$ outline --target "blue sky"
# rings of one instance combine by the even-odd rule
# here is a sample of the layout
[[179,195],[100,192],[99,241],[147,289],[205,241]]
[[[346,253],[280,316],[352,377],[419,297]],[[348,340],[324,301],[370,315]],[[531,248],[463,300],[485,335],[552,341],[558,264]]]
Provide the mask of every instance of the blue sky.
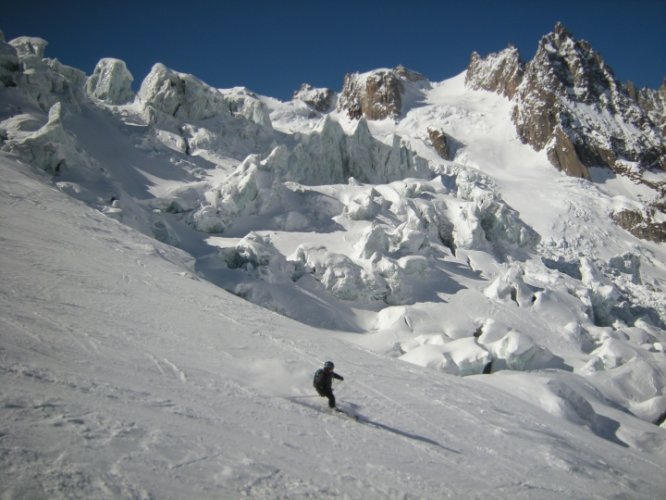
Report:
[[115,57],[125,60],[138,86],[155,62],[161,62],[176,70],[193,74],[215,87],[245,86],[261,94],[286,99],[304,82],[340,91],[345,73],[403,64],[437,82],[463,72],[473,50],[483,55],[501,50],[511,43],[517,47],[526,61],[533,56],[540,38],[551,30],[559,19],[577,38],[587,40],[602,55],[621,81],[632,80],[639,86],[658,87],[666,75],[666,0],[561,0],[557,1],[521,0],[472,0],[457,2],[426,0],[259,1],[141,0],[72,1],[0,0],[0,27],[8,40],[20,35],[40,36],[49,42],[46,55],[90,73],[101,57]]

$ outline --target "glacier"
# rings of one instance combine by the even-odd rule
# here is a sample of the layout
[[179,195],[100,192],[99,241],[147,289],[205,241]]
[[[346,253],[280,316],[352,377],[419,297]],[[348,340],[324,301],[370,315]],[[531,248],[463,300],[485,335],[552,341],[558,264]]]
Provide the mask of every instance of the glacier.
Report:
[[[157,62],[134,93],[133,76],[123,61],[102,58],[91,76],[45,56],[47,42],[37,37],[0,38],[0,166],[2,170],[2,378],[2,481],[11,497],[120,497],[249,495],[261,497],[399,497],[480,496],[496,490],[504,496],[556,498],[620,495],[650,499],[666,488],[660,472],[666,462],[666,292],[666,246],[634,236],[612,221],[617,210],[645,210],[661,196],[658,189],[594,167],[588,180],[568,176],[552,167],[547,154],[522,143],[511,120],[511,98],[466,83],[465,73],[437,83],[402,67],[348,76],[359,107],[365,87],[402,96],[377,116],[350,115],[341,96],[305,85],[286,103],[244,88],[220,89]],[[338,399],[374,425],[365,426],[317,411],[308,378],[318,363],[332,356],[347,380],[337,388]],[[325,457],[329,478],[312,463],[330,448],[350,459],[348,466]],[[444,159],[432,142],[431,129],[441,130],[455,146]],[[666,174],[651,171],[656,186]]]

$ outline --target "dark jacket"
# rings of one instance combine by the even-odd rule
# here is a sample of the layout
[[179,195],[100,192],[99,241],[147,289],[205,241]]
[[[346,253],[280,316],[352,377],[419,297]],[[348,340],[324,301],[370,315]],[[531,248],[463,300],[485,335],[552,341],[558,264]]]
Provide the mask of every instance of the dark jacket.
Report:
[[323,369],[320,369],[315,373],[313,385],[321,395],[328,393],[332,391],[332,379],[344,380],[344,378],[332,371],[327,371]]

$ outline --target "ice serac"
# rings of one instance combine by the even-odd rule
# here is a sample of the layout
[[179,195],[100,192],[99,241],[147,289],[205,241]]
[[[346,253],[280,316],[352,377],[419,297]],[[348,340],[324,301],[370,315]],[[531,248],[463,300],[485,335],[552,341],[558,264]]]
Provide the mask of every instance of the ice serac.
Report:
[[214,150],[213,157],[229,156],[240,160],[251,153],[271,151],[274,136],[269,114],[266,107],[254,93],[243,87],[222,90],[213,87],[193,76],[170,69],[161,63],[157,63],[143,81],[137,95],[137,105],[143,115],[143,119],[150,124],[157,141],[188,155],[202,155],[209,157]]
[[29,62],[33,60],[38,64],[44,58],[46,46],[49,45],[47,41],[38,37],[21,36],[14,39],[9,42],[16,50],[19,57],[24,64],[29,64]]
[[[302,190],[296,190],[288,183],[295,183],[311,186],[347,183],[352,178],[362,182],[385,183],[408,177],[426,178],[432,176],[428,163],[408,148],[399,137],[395,136],[390,146],[379,141],[372,136],[364,119],[359,121],[354,132],[350,135],[345,134],[340,124],[327,117],[312,134],[305,136],[292,149],[285,145],[278,146],[266,155],[254,154],[248,155],[226,179],[213,187],[199,209],[194,212],[192,222],[199,231],[216,232],[232,227],[238,219],[248,216],[273,217],[280,213],[286,214],[302,212],[306,202],[302,197]],[[293,217],[273,219],[272,226],[282,229],[315,230],[316,224],[301,215],[297,220]],[[321,225],[321,219],[317,214],[322,210],[315,205],[310,208]]]
[[[58,102],[65,106],[78,110],[84,97],[83,89],[86,79],[85,72],[63,64],[56,59],[43,58],[48,42],[42,38],[22,36],[12,40],[8,43],[15,49],[18,59],[18,71],[14,76],[14,83],[22,88],[27,97],[33,101],[45,112]],[[14,61],[10,53],[10,61]]]
[[501,52],[491,54],[483,58],[476,52],[472,53],[465,77],[465,84],[470,88],[478,90],[487,90],[512,98],[515,94],[524,74],[524,65],[517,48],[511,46]]
[[305,137],[288,153],[283,166],[279,169],[273,167],[274,172],[282,172],[283,180],[293,181],[308,185],[335,184],[346,183],[351,176],[360,182],[379,183],[389,182],[407,177],[430,177],[432,173],[427,162],[414,153],[399,136],[394,136],[391,145],[387,145],[373,137],[365,120],[360,120],[351,135],[345,134],[340,124],[327,117],[313,133]]
[[192,75],[177,72],[160,63],[156,63],[143,81],[138,94],[139,99],[144,103],[146,107],[173,117],[185,120],[204,120],[220,114],[229,114],[225,99],[222,93],[206,84]]
[[228,108],[231,112],[233,116],[242,117],[266,129],[272,129],[269,113],[266,106],[258,97],[254,92],[244,87],[236,87],[223,92],[227,103]]
[[124,61],[113,58],[103,58],[97,64],[92,75],[87,79],[85,88],[88,95],[106,102],[110,104],[124,104],[130,102],[134,96],[131,87],[133,81],[133,77],[129,71]]
[[396,119],[403,115],[413,101],[417,100],[423,89],[428,88],[430,84],[425,77],[400,65],[393,69],[381,69],[362,74],[356,73],[346,75],[344,80],[343,89],[338,100],[337,109],[341,112],[345,112],[351,119],[358,119],[364,117],[370,120],[380,120],[388,118]]
[[75,137],[63,127],[62,118],[62,106],[59,102],[50,107],[47,123],[24,138],[8,141],[2,149],[15,154],[24,161],[37,167],[52,175],[58,175],[70,167],[75,166],[90,169],[93,163],[87,154],[78,145]]

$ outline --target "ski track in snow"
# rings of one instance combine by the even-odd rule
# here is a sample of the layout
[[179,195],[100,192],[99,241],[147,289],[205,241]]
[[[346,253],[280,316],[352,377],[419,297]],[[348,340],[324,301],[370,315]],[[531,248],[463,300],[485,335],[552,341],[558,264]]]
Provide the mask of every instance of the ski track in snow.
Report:
[[[0,449],[0,498],[484,498],[660,498],[665,493],[666,440],[663,429],[631,415],[627,387],[663,394],[664,355],[656,347],[663,331],[591,326],[586,308],[601,310],[614,293],[630,294],[659,312],[666,275],[663,246],[636,241],[606,220],[615,207],[623,207],[637,189],[618,178],[595,185],[557,173],[544,157],[519,143],[509,118],[510,102],[496,95],[464,89],[464,74],[435,86],[402,119],[359,124],[333,112],[330,123],[298,104],[253,97],[243,89],[229,89],[238,121],[207,123],[205,118],[171,131],[178,107],[164,124],[150,122],[137,103],[114,107],[97,102],[47,121],[63,133],[55,138],[80,167],[52,179],[18,160],[14,153],[0,153]],[[378,185],[356,183],[310,186],[282,181],[279,150],[274,164],[262,164],[278,138],[296,151],[317,140],[348,140],[349,152],[385,154],[383,168],[391,164],[391,154],[407,157],[414,152],[444,169],[438,181],[410,179]],[[504,242],[479,238],[483,208],[490,206],[510,221],[503,231],[534,229],[542,238],[538,251],[586,275],[578,278],[545,267],[537,254],[506,259],[493,255]],[[213,236],[196,232],[178,218],[230,195],[232,204],[248,202],[228,187],[257,183],[247,198],[290,213],[241,213],[230,234]],[[513,371],[505,352],[504,367],[490,376],[457,377],[446,373],[445,357],[465,353],[458,370],[492,348],[514,354],[534,346],[555,353],[558,363]],[[334,388],[340,407],[359,419],[330,412],[311,387],[313,371],[331,358],[346,379]],[[423,256],[418,231],[441,220],[422,219],[436,200],[464,245],[456,251],[435,240]],[[343,293],[368,293],[390,279],[412,281],[427,300],[380,306],[376,297],[353,299]],[[424,138],[431,123],[442,125],[461,146],[454,162],[441,162]],[[640,289],[628,269],[595,267],[627,252],[640,256],[642,278],[652,284]],[[2,95],[48,130],[45,113],[11,88],[1,88]],[[296,255],[300,241],[306,242],[309,283],[294,282],[286,257]],[[270,264],[233,268],[225,252],[242,244]],[[247,302],[212,284],[239,285],[237,291],[281,312],[284,308],[304,324]],[[245,116],[244,100],[273,119],[270,134]],[[1,143],[35,136],[12,121],[3,122]],[[389,357],[410,347],[424,352],[415,365]],[[595,351],[605,368],[587,377],[583,371]],[[344,289],[344,279],[357,272],[360,281],[374,274],[376,281]],[[478,351],[467,350],[436,351],[466,338]],[[182,251],[140,233],[159,235],[178,244]],[[223,126],[224,145],[205,127]],[[413,149],[393,149],[396,133]],[[244,157],[259,151],[261,159],[238,167]],[[344,299],[321,287],[326,278]],[[604,375],[638,365],[615,379]],[[377,269],[379,258],[398,267]],[[84,150],[100,163],[87,166]],[[202,82],[183,80],[191,91]],[[245,239],[245,227],[258,230]]]
[[[67,211],[82,209],[50,192],[48,202],[60,208],[39,234],[31,230],[40,220],[25,221],[26,206],[3,207],[3,234],[13,242],[4,253],[3,273],[2,312],[2,399],[2,480],[10,497],[198,497],[248,495],[261,498],[315,496],[319,497],[394,498],[410,495],[433,498],[496,495],[502,497],[604,497],[614,491],[654,493],[664,457],[648,460],[594,437],[574,426],[553,426],[554,419],[509,396],[501,396],[479,384],[407,365],[350,345],[332,332],[316,332],[231,297],[203,282],[191,280],[142,244],[124,243],[118,252],[115,222],[97,218],[95,222],[112,238],[84,240],[89,227],[65,226]],[[309,391],[311,373],[328,355],[337,359],[347,380],[335,389],[341,405],[353,403],[363,423],[285,401],[290,391]],[[59,237],[61,232],[79,244],[67,255],[53,255],[49,246],[32,243]],[[32,182],[3,165],[3,178]],[[94,274],[102,261],[117,279]],[[14,266],[18,263],[40,271],[28,273]],[[54,275],[59,276],[57,288],[50,283]],[[324,408],[325,399],[312,402]],[[127,258],[138,251],[143,257]]]

